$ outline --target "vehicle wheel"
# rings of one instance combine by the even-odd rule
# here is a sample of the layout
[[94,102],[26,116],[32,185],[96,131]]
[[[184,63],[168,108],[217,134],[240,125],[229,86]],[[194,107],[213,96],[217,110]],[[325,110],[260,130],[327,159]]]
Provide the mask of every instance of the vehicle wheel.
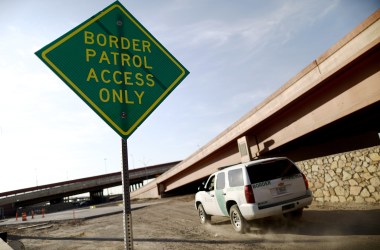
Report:
[[285,213],[284,216],[285,217],[289,219],[299,220],[302,216],[303,212],[303,208],[287,213]]
[[199,204],[198,207],[198,213],[200,220],[201,224],[206,224],[210,223],[211,219],[211,216],[206,213],[204,209],[202,204]]
[[236,231],[243,234],[244,233],[247,231],[248,231],[248,224],[247,222],[242,215],[237,205],[233,205],[230,209],[230,217],[231,223],[235,230]]

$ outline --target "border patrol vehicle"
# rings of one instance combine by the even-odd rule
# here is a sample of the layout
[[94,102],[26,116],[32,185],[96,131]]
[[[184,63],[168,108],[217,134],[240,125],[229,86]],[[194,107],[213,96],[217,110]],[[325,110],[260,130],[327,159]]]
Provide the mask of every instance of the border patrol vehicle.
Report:
[[285,157],[278,157],[274,158],[262,159],[227,167],[221,169],[209,177],[206,183],[199,187],[195,197],[195,206],[198,211],[201,224],[209,223],[212,216],[229,216],[232,224],[235,230],[240,233],[244,233],[249,230],[249,226],[248,222],[257,219],[282,214],[287,217],[296,218],[300,218],[304,208],[311,204],[312,200],[312,193],[309,189],[308,181],[306,177],[292,161]]

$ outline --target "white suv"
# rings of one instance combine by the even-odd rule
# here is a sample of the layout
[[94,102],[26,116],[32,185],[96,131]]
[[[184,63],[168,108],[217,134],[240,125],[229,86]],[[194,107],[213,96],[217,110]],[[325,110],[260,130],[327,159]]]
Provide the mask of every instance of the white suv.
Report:
[[312,194],[308,187],[308,182],[305,176],[293,162],[284,157],[277,157],[275,158],[261,159],[228,167],[221,168],[215,173],[210,176],[205,184],[199,187],[195,197],[195,205],[199,215],[202,224],[210,222],[211,216],[229,216],[232,224],[235,230],[240,233],[244,233],[249,229],[247,221],[260,218],[281,214],[291,217],[298,218],[302,216],[303,209],[312,203]]

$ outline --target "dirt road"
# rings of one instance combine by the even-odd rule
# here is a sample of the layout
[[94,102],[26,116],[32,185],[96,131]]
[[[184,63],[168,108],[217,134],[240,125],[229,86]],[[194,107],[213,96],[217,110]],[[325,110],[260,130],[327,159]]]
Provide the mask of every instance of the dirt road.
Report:
[[[380,205],[369,207],[361,207],[356,205],[340,207],[336,206],[323,206],[313,205],[305,211],[302,220],[298,222],[289,221],[279,217],[261,220],[252,224],[251,232],[243,235],[235,233],[228,219],[217,217],[212,217],[212,224],[204,226],[199,223],[196,210],[194,208],[194,196],[184,196],[164,199],[165,202],[138,208],[132,211],[133,235],[134,249],[179,249],[183,250],[192,249],[363,249],[380,249]],[[124,245],[123,234],[123,222],[122,213],[93,219],[50,223],[47,228],[36,230],[36,228],[16,229],[21,226],[0,227],[0,231],[8,231],[10,240],[19,240],[25,245],[26,249],[123,249]]]

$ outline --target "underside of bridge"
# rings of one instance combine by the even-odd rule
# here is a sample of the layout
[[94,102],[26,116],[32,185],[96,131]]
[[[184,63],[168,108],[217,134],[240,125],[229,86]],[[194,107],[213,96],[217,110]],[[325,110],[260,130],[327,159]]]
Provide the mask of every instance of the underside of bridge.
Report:
[[276,156],[285,155],[296,161],[299,161],[312,158],[360,149],[374,146],[380,144],[380,121],[379,117],[380,111],[380,102],[377,102],[369,106],[323,127],[299,138],[285,145],[265,154],[265,156]]
[[[295,161],[300,161],[313,158],[370,147],[375,146],[380,144],[380,121],[379,117],[380,111],[380,101],[331,123],[275,149],[263,153],[260,157],[286,156]],[[195,193],[200,184],[207,179],[207,176],[198,180],[165,193],[167,196],[179,194],[186,194]],[[239,154],[237,143],[232,143],[229,148]]]
[[[310,116],[310,120],[303,122],[309,126],[309,122],[317,128],[310,132],[269,151],[267,148],[261,149],[260,156],[274,156],[285,155],[297,161],[343,152],[379,145],[380,121],[379,117],[380,111],[380,103],[379,98],[370,100],[369,95],[374,95],[379,92],[380,78],[379,74],[380,68],[380,48],[379,44],[365,54],[364,54],[354,62],[350,63],[340,71],[329,78],[305,95],[297,102],[292,103],[292,106],[287,108],[281,113],[276,114],[256,128],[252,128],[247,135],[272,133],[271,130],[282,130],[283,128],[291,126],[309,113],[314,112],[317,114],[319,109],[328,103],[332,103],[335,98],[335,105],[330,105],[325,113],[319,112],[319,116],[315,117]],[[319,120],[326,120],[326,117],[342,117],[328,123],[318,128]],[[348,98],[342,96],[347,94]],[[367,85],[366,82],[373,82]],[[343,117],[342,114],[348,113]],[[249,136],[252,142],[252,136]]]

